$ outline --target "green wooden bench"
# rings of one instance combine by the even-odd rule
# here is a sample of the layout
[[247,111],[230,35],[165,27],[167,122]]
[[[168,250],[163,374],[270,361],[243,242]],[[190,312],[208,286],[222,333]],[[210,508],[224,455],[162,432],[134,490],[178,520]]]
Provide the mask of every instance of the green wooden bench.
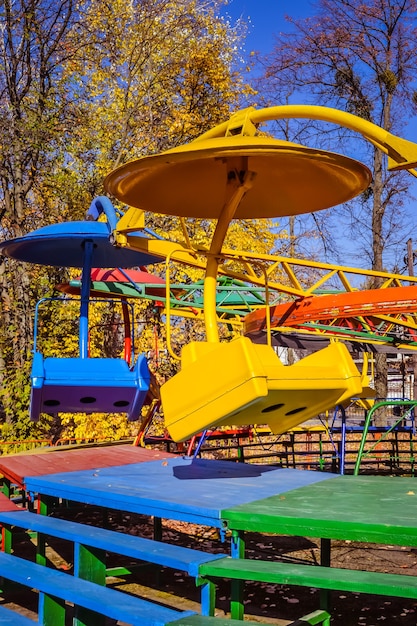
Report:
[[[211,563],[205,563],[200,566],[200,576],[212,580],[220,578],[236,581],[255,581],[315,588],[323,590],[363,593],[413,599],[417,599],[417,576],[404,575],[300,564],[272,561],[225,557]],[[243,616],[242,584],[232,585],[232,617]]]
[[[175,623],[168,625],[171,626],[262,626],[262,622],[260,622],[233,620],[228,618],[218,617],[203,617],[199,615],[195,615],[178,619]],[[326,611],[318,610],[310,613],[294,621],[276,620],[276,626],[314,626],[321,624],[324,626],[330,626],[330,616]]]

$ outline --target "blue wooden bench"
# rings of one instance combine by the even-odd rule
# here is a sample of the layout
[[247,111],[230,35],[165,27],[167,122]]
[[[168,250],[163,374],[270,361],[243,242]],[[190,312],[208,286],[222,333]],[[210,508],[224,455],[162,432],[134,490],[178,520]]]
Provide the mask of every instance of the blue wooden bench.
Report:
[[212,554],[193,549],[105,529],[98,527],[32,513],[26,510],[17,509],[0,512],[0,523],[3,527],[4,548],[10,553],[12,537],[12,526],[38,533],[38,547],[37,562],[42,565],[46,562],[44,550],[46,535],[71,542],[74,546],[74,575],[104,585],[106,578],[106,553],[108,552],[184,572],[196,579],[196,583],[201,587],[201,610],[204,615],[214,615],[214,583],[199,578],[199,568],[201,564],[225,557],[224,554]]
[[39,591],[38,615],[39,624],[54,624],[54,626],[65,626],[65,617],[67,604],[74,604],[76,623],[92,626],[102,623],[99,616],[104,616],[137,626],[162,626],[175,622],[178,618],[190,616],[193,612],[180,612],[132,595],[102,586],[94,583],[27,560],[7,553],[0,553],[0,577]]
[[[103,623],[100,617],[104,616],[136,626],[238,626],[240,622],[230,619],[204,616],[188,611],[178,611],[144,599],[88,581],[1,551],[0,556],[0,577],[38,591],[39,595],[38,610],[38,624],[45,626],[65,626],[67,606],[73,605],[74,609],[73,625],[82,626],[96,626]],[[330,624],[328,614],[323,611],[316,611],[292,623],[287,626],[315,625],[320,623],[326,626]],[[18,626],[28,626],[34,622],[16,612],[14,621],[10,621],[10,611],[0,606],[0,623]],[[245,621],[245,626],[259,626],[259,622]]]
[[1,605],[0,606],[0,625],[5,626],[34,626],[34,621],[25,616],[7,608]]

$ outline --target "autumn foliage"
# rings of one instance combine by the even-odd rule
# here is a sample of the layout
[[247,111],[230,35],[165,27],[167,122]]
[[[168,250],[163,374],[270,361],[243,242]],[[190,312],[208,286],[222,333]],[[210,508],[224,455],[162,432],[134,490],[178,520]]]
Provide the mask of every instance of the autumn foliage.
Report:
[[[110,171],[127,160],[185,143],[229,116],[250,89],[243,81],[240,69],[244,27],[221,16],[223,0],[140,0],[111,2],[63,0],[6,0],[0,11],[2,44],[0,54],[0,125],[2,138],[0,152],[0,211],[2,240],[17,237],[49,223],[83,219],[93,198],[103,194],[103,177]],[[28,421],[34,305],[42,297],[61,296],[54,287],[71,276],[66,268],[36,266],[4,258],[0,270],[0,378],[0,417],[3,427],[0,438],[15,439],[30,437],[120,437],[132,433],[123,416],[43,416],[37,425]],[[39,347],[46,355],[65,356],[77,354],[78,303],[52,301],[39,310]],[[152,302],[135,303],[135,351],[150,353],[153,367],[161,379],[172,374],[176,367],[165,355],[164,321]],[[117,327],[121,317],[116,305],[103,303],[91,308],[91,355],[98,355],[104,344],[114,357],[124,354]],[[175,238],[181,234],[177,220],[148,215],[148,225],[162,236]],[[201,332],[189,322],[174,326],[174,340],[178,345],[187,339],[187,333]],[[191,225],[199,241],[209,237],[212,224]],[[173,270],[178,279],[192,281],[197,276],[182,269]],[[252,245],[255,232],[243,229],[241,245]],[[260,231],[265,234],[264,251],[272,240],[264,223]]]

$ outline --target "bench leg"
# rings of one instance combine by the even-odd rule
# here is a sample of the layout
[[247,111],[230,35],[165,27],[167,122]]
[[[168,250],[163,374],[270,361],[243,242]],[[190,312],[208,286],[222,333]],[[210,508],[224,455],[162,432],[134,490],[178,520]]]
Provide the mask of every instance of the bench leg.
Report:
[[216,593],[216,587],[215,582],[204,579],[198,579],[196,582],[197,585],[201,587],[201,614],[204,616],[211,616],[211,617],[215,615]]
[[13,538],[12,530],[11,526],[4,524],[2,527],[2,551],[7,552],[5,553],[11,554],[12,548],[12,536]]
[[65,626],[65,601],[50,595],[40,592],[39,597],[38,614],[39,612],[38,624],[45,626]]
[[55,497],[43,495],[38,495],[37,510],[38,514],[47,515],[52,511],[54,504],[56,504],[57,500]]
[[106,580],[106,555],[104,550],[96,548],[89,547],[79,543],[74,543],[74,576],[105,586]]
[[158,517],[154,517],[153,524],[153,539],[157,541],[162,541],[162,519]]
[[[331,543],[330,539],[326,539],[322,538],[320,545],[320,566],[325,567],[330,567],[331,561]],[[331,593],[330,591],[325,589],[320,589],[320,608],[326,611],[329,610]]]
[[3,477],[2,482],[1,490],[10,500],[12,493],[12,488],[11,481]]
[[[231,618],[238,620],[244,620],[244,580],[231,580]],[[243,531],[233,531],[231,541],[231,556],[234,558],[245,558],[245,540]]]
[[[74,576],[105,586],[106,580],[106,563],[105,559],[106,555],[104,550],[88,547],[78,543],[74,543]],[[73,626],[104,626],[105,620],[104,616],[79,607],[75,607]]]
[[46,552],[46,543],[47,543],[45,535],[41,533],[37,533],[36,540],[36,563],[46,566],[47,565]]
[[[11,555],[13,546],[13,531],[11,526],[4,524],[1,529],[2,543],[2,551]],[[1,588],[0,590],[3,594],[7,592],[11,585],[11,582],[5,578],[0,579]]]

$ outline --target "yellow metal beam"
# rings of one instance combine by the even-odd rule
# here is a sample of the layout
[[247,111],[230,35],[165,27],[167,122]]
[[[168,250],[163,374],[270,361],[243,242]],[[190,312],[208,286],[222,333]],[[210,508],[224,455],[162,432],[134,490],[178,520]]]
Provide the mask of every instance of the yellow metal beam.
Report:
[[229,120],[217,126],[198,137],[195,141],[199,141],[223,136],[240,135],[254,136],[260,124],[279,119],[308,119],[326,121],[350,129],[362,135],[364,139],[371,143],[388,155],[388,170],[408,169],[412,175],[417,176],[417,172],[413,170],[417,165],[417,144],[399,137],[368,121],[346,112],[327,107],[311,105],[284,105],[260,109],[250,108],[239,111],[232,115]]

